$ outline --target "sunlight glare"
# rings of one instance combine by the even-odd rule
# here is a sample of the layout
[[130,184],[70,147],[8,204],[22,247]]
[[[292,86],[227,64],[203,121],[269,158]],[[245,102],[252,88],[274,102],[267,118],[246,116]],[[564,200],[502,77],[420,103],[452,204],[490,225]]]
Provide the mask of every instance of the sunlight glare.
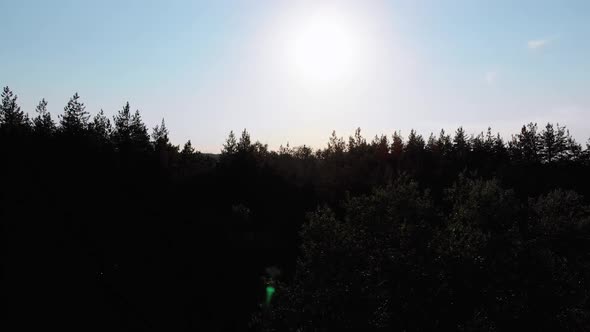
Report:
[[352,78],[358,71],[361,64],[361,56],[360,51],[362,47],[358,29],[355,29],[354,22],[348,17],[339,13],[324,10],[316,12],[312,15],[300,21],[299,25],[294,31],[288,50],[288,57],[293,74],[308,84],[317,83],[332,83],[339,80]]

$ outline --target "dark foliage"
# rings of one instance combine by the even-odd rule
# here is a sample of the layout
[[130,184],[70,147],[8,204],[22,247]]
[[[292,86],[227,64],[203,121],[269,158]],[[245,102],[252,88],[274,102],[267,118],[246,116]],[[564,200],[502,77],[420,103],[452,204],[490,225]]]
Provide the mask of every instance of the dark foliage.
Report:
[[[18,105],[16,95],[6,87],[3,91],[0,118],[0,223],[2,234],[2,299],[7,308],[2,319],[3,330],[28,330],[35,327],[81,330],[244,330],[299,331],[386,330],[427,331],[590,330],[589,288],[590,268],[590,151],[574,141],[564,126],[527,124],[507,144],[490,130],[471,137],[460,127],[452,136],[444,132],[426,138],[411,130],[406,140],[397,132],[366,140],[359,129],[347,141],[333,132],[325,149],[286,146],[274,151],[252,139],[245,129],[238,137],[231,132],[218,156],[196,152],[189,140],[181,149],[170,142],[164,120],[150,134],[140,115],[126,104],[111,121],[102,111],[91,117],[75,93],[56,122],[47,110],[47,101],[41,100],[31,121]],[[265,302],[265,286],[275,286],[275,297]]]

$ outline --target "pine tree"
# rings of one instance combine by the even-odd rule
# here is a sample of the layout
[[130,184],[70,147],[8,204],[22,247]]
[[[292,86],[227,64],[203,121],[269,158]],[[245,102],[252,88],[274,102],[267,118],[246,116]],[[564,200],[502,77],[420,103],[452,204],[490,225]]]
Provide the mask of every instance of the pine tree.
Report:
[[129,103],[128,101],[113,119],[114,124],[114,128],[112,134],[112,139],[114,144],[120,149],[126,149],[130,144],[130,139],[131,135],[130,124],[131,116]]
[[10,130],[22,128],[28,126],[29,122],[28,116],[21,110],[20,106],[18,106],[17,101],[18,97],[7,86],[5,86],[1,95],[2,99],[2,103],[0,109],[0,126],[1,126]]
[[484,145],[486,152],[490,153],[493,151],[495,142],[495,138],[492,134],[491,126],[487,128]]
[[146,150],[149,145],[149,136],[147,128],[143,122],[140,113],[137,109],[131,118],[129,129],[130,129],[130,135],[131,141],[133,145],[136,149],[142,150]]
[[164,119],[163,118],[160,125],[153,128],[152,137],[153,140],[156,146],[165,145],[167,145],[169,142],[168,136],[169,132],[165,125]]
[[37,116],[33,120],[33,129],[38,135],[45,136],[51,135],[55,130],[55,124],[50,114],[47,110],[47,106],[48,104],[46,100],[42,99],[36,107],[35,112],[36,110]]
[[388,157],[389,153],[389,142],[387,136],[385,135],[378,136],[376,135],[371,144],[371,146],[373,150],[380,159],[384,159]]
[[149,145],[149,137],[147,129],[141,118],[140,114],[138,110],[132,115],[131,115],[129,102],[127,102],[114,118],[114,128],[112,136],[114,144],[116,145],[119,150],[124,150],[131,149],[137,151],[144,151],[148,149]]
[[481,155],[487,153],[488,151],[486,148],[485,140],[483,132],[481,132],[481,133],[474,137],[470,139],[473,152]]
[[191,156],[195,153],[195,149],[194,149],[190,140],[188,140],[184,145],[182,150],[181,152],[181,156]]
[[528,162],[537,162],[539,159],[539,152],[541,148],[541,142],[537,133],[537,123],[530,123],[527,125],[522,127],[520,134],[513,136],[512,140],[509,145],[510,150],[512,157]]
[[93,134],[100,140],[104,142],[108,141],[112,133],[112,128],[110,120],[105,115],[103,110],[101,109],[99,113],[95,115],[92,122],[89,126]]
[[131,116],[129,102],[127,102],[123,107],[113,118],[114,127],[111,135],[112,141],[117,149],[120,151],[126,151],[130,148],[131,144],[130,123]]
[[334,129],[329,139],[327,151],[326,151],[329,155],[340,154],[344,152],[346,147],[344,140],[336,135],[336,131]]
[[583,153],[581,144],[577,143],[573,137],[571,137],[568,130],[566,133],[566,140],[564,152],[561,158],[564,160],[571,161],[575,161],[579,160],[583,157]]
[[493,142],[493,153],[496,158],[502,158],[506,156],[507,155],[507,151],[506,146],[502,138],[498,132]]
[[162,119],[161,124],[154,127],[152,132],[152,136],[154,149],[157,154],[159,158],[160,164],[162,167],[166,168],[170,165],[172,158],[178,151],[178,147],[173,146],[169,143],[168,134],[168,130],[165,124],[164,119]]
[[180,162],[182,166],[184,174],[189,174],[190,168],[192,167],[192,163],[196,160],[195,149],[194,149],[190,140],[188,140],[184,145],[182,150],[180,153]]
[[193,147],[191,142],[189,139],[184,145],[182,149],[179,154],[179,166],[180,174],[184,177],[188,177],[193,176],[201,172],[204,168],[212,166],[211,160],[205,157]]
[[391,151],[392,155],[398,158],[400,157],[404,150],[404,143],[401,134],[396,131],[395,130],[392,136],[392,142]]
[[456,131],[453,140],[453,150],[456,156],[457,157],[461,159],[464,158],[469,151],[469,143],[464,130],[461,126]]
[[242,132],[241,136],[237,144],[237,151],[240,152],[249,152],[252,150],[251,139],[249,134],[245,128]]
[[424,140],[422,136],[416,133],[416,131],[412,129],[408,137],[408,141],[405,147],[405,151],[408,153],[418,153],[424,150],[425,144]]
[[362,152],[363,150],[366,146],[366,140],[362,137],[361,133],[361,129],[360,127],[355,130],[354,138],[353,136],[349,136],[348,151],[352,152],[357,151]]
[[71,97],[64,109],[64,114],[60,116],[60,127],[61,131],[67,134],[74,135],[80,134],[87,129],[89,114],[85,110],[84,104],[79,101],[79,97],[78,93],[75,93],[72,98]]
[[426,145],[426,150],[427,150],[431,152],[436,153],[438,152],[438,148],[436,139],[433,133],[431,132],[427,140]]
[[540,144],[541,142],[540,154],[542,161],[549,163],[561,158],[564,153],[566,149],[566,145],[567,141],[565,127],[561,127],[557,123],[557,130],[554,129],[553,124],[547,123],[546,128],[539,134]]
[[230,132],[226,141],[223,145],[222,152],[221,150],[222,155],[232,155],[236,153],[237,151],[237,141],[235,135],[233,131],[230,131]]
[[438,139],[438,145],[440,149],[441,153],[442,156],[447,157],[450,155],[453,149],[453,144],[450,135],[446,134],[444,130],[445,129],[441,129]]

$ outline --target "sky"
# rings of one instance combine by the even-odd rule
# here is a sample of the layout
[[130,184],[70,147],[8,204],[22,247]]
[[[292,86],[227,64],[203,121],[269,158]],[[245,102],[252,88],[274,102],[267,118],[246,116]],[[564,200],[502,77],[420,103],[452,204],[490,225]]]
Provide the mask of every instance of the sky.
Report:
[[497,0],[331,1],[259,0],[255,1],[123,0],[86,1],[82,0],[0,0],[0,85],[9,87],[18,95],[22,109],[31,113],[40,99],[45,98],[54,117],[61,113],[69,98],[77,91],[92,115],[102,109],[112,117],[128,100],[133,109],[139,109],[148,127],[152,128],[164,118],[173,143],[181,145],[189,139],[200,152],[218,152],[230,130],[238,132],[246,128],[254,138],[274,149],[283,144],[323,147],[332,131],[347,138],[359,126],[366,138],[399,130],[406,136],[412,128],[425,136],[442,128],[451,132],[462,125],[469,134],[484,131],[489,127],[507,137],[528,122],[565,124],[576,139],[584,144],[590,136],[590,1]]

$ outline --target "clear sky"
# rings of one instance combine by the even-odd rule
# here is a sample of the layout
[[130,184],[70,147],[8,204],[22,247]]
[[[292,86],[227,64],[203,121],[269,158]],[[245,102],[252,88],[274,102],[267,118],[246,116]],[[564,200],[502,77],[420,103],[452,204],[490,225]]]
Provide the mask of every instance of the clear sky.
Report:
[[517,132],[524,122],[559,122],[568,126],[578,141],[585,142],[590,136],[590,1],[496,0],[432,1],[287,1],[271,0],[245,1],[51,0],[0,0],[0,84],[10,86],[19,96],[22,108],[31,113],[39,99],[46,98],[53,116],[59,115],[70,96],[77,91],[92,114],[102,109],[111,116],[128,100],[134,109],[139,109],[150,129],[165,118],[173,143],[182,144],[189,138],[200,151],[218,152],[228,132],[247,128],[253,137],[275,149],[281,144],[323,146],[332,130],[345,137],[360,126],[365,136],[415,128],[425,136],[442,128],[453,130],[461,124],[472,134],[490,127],[504,134]]

